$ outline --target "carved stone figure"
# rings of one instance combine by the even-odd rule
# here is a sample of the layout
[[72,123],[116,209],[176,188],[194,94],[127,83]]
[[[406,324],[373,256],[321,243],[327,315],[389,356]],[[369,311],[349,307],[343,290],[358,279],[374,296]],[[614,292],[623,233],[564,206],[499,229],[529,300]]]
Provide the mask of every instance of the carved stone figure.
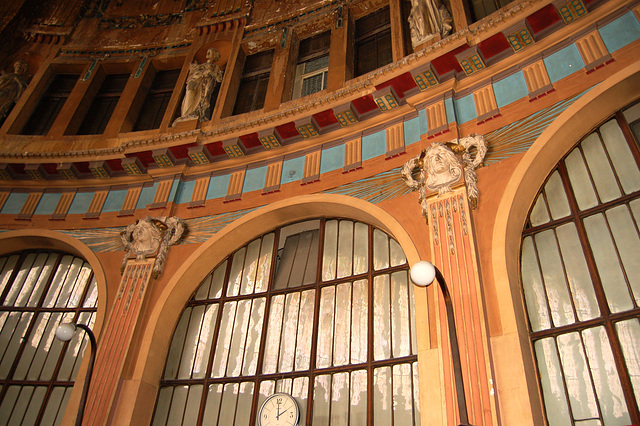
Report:
[[0,71],[0,122],[7,116],[23,92],[27,85],[25,73],[27,69],[27,64],[24,62],[19,60],[14,63],[14,73],[8,73],[4,71]]
[[216,85],[222,81],[223,72],[218,65],[214,63],[220,59],[220,55],[217,49],[209,48],[206,54],[207,62],[200,64],[193,62],[190,66],[190,70],[187,79],[185,93],[181,108],[181,116],[174,121],[174,124],[181,121],[197,118],[202,121],[208,121],[210,113],[210,106],[211,96]]
[[438,0],[411,0],[412,8],[408,19],[410,27],[412,43],[415,47],[439,35],[443,37],[450,33],[452,28],[452,20],[451,16],[444,5]]
[[121,240],[126,252],[121,269],[122,273],[128,259],[134,257],[139,260],[156,255],[156,258],[153,270],[154,277],[157,277],[162,271],[166,257],[168,246],[175,244],[180,240],[186,228],[182,219],[177,217],[161,218],[156,218],[146,217],[127,226],[121,234]]
[[[418,190],[420,195],[419,202],[422,208],[423,215],[427,218],[428,214],[426,203],[427,191],[437,192],[441,195],[452,191],[452,186],[464,176],[464,179],[471,208],[475,208],[477,204],[478,192],[477,185],[476,170],[482,163],[487,151],[486,143],[483,136],[477,135],[471,135],[467,137],[445,143],[433,143],[417,157],[411,159],[401,168],[401,175],[406,185],[413,190]],[[421,172],[418,180],[414,179],[413,175],[416,168]],[[475,147],[475,156],[470,152]]]

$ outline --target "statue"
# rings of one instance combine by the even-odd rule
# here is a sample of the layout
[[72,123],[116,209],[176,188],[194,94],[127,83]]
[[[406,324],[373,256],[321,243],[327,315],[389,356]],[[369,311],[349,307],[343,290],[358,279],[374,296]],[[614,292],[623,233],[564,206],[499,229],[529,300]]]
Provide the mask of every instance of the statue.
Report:
[[127,226],[121,234],[121,240],[126,252],[121,269],[123,273],[127,260],[132,257],[139,260],[156,255],[156,259],[153,270],[154,277],[157,277],[162,271],[166,257],[168,246],[175,244],[181,239],[186,227],[182,219],[176,217],[164,218],[154,218],[146,217]]
[[216,84],[221,82],[223,73],[219,66],[214,63],[220,59],[220,55],[217,49],[209,48],[206,54],[207,62],[198,65],[195,61],[190,65],[189,73],[186,82],[185,94],[181,106],[181,116],[174,121],[174,125],[178,122],[196,118],[202,121],[208,121],[210,113],[210,103],[212,94]]
[[412,8],[408,19],[411,32],[412,45],[415,47],[439,35],[443,37],[450,33],[452,29],[452,20],[451,16],[444,5],[438,0],[411,0]]
[[8,73],[4,71],[0,71],[0,121],[2,121],[9,113],[23,92],[27,85],[27,83],[24,75],[27,69],[27,64],[19,59],[14,65],[14,73]]
[[[476,170],[482,163],[487,151],[486,143],[483,136],[475,135],[470,136],[454,141],[444,143],[436,142],[432,144],[417,157],[411,159],[401,168],[401,175],[406,185],[413,190],[419,190],[419,202],[422,208],[423,215],[427,218],[428,214],[426,202],[427,191],[438,192],[439,196],[452,191],[452,185],[456,184],[464,175],[464,179],[471,208],[475,208],[477,204],[478,192],[477,185]],[[420,179],[414,180],[413,174],[415,169],[420,169]],[[471,155],[471,148],[475,148],[475,157]]]

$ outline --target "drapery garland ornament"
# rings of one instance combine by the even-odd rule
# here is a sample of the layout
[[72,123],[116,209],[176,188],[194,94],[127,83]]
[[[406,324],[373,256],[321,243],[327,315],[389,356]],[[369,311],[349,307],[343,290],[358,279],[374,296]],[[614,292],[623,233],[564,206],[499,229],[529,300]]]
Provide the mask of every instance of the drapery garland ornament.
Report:
[[[452,191],[452,185],[456,184],[464,175],[464,179],[471,208],[475,209],[477,205],[478,194],[476,169],[481,166],[487,151],[487,147],[484,136],[473,134],[466,137],[443,143],[439,142],[433,143],[418,156],[411,159],[405,163],[401,170],[401,176],[407,186],[414,191],[419,190],[419,202],[424,217],[428,220],[427,199],[427,192],[438,192],[438,197]],[[419,179],[415,180],[413,176],[416,169],[420,170]],[[471,152],[475,148],[475,153]]]
[[123,272],[128,259],[133,258],[140,260],[154,256],[156,257],[153,270],[153,275],[156,279],[162,271],[166,258],[168,247],[177,243],[182,237],[186,229],[186,225],[182,219],[178,217],[145,217],[127,226],[121,234],[121,241],[126,251],[121,268],[121,273]]

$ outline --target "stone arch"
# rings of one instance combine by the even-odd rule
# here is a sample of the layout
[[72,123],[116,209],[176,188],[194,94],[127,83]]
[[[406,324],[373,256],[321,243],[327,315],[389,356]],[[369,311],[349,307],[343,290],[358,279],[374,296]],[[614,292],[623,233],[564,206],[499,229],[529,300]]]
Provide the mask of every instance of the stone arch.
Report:
[[[534,425],[542,421],[543,413],[541,398],[538,393],[537,379],[533,373],[535,360],[529,341],[525,311],[520,288],[519,258],[522,232],[529,211],[537,193],[550,173],[561,159],[584,137],[598,125],[618,111],[637,99],[640,92],[640,64],[634,64],[620,71],[586,93],[563,112],[556,119],[540,136],[524,155],[510,179],[500,201],[492,236],[492,269],[502,334],[493,340],[494,355],[502,348],[509,348],[511,362],[495,364],[498,389],[522,388],[523,379],[528,389],[528,402]],[[516,392],[504,392],[501,396],[502,418],[522,418],[522,413],[509,413],[509,406],[522,408],[524,403]]]
[[[177,321],[187,301],[213,267],[235,250],[267,231],[283,225],[317,217],[330,216],[344,217],[369,223],[385,231],[397,240],[403,249],[409,263],[412,264],[419,260],[418,250],[409,234],[394,217],[382,209],[366,201],[342,195],[326,194],[312,194],[293,198],[273,203],[251,212],[227,226],[194,252],[173,275],[149,316],[149,321],[144,330],[139,354],[134,369],[132,381],[143,384],[130,391],[137,395],[137,404],[128,404],[134,412],[115,412],[116,419],[136,419],[149,423],[152,412],[147,408],[153,405],[173,332],[173,326]],[[416,295],[416,304],[426,301],[426,294]],[[426,332],[426,326],[418,327],[418,334]],[[427,320],[418,322],[424,324]]]

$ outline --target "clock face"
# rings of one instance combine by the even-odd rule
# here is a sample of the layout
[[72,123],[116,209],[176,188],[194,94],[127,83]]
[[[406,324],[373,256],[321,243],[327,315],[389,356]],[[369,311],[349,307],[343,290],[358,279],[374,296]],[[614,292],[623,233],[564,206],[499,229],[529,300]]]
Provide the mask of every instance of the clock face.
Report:
[[299,415],[299,408],[297,402],[291,395],[283,393],[278,393],[272,395],[265,400],[260,410],[259,417],[259,426],[294,426],[298,425]]

